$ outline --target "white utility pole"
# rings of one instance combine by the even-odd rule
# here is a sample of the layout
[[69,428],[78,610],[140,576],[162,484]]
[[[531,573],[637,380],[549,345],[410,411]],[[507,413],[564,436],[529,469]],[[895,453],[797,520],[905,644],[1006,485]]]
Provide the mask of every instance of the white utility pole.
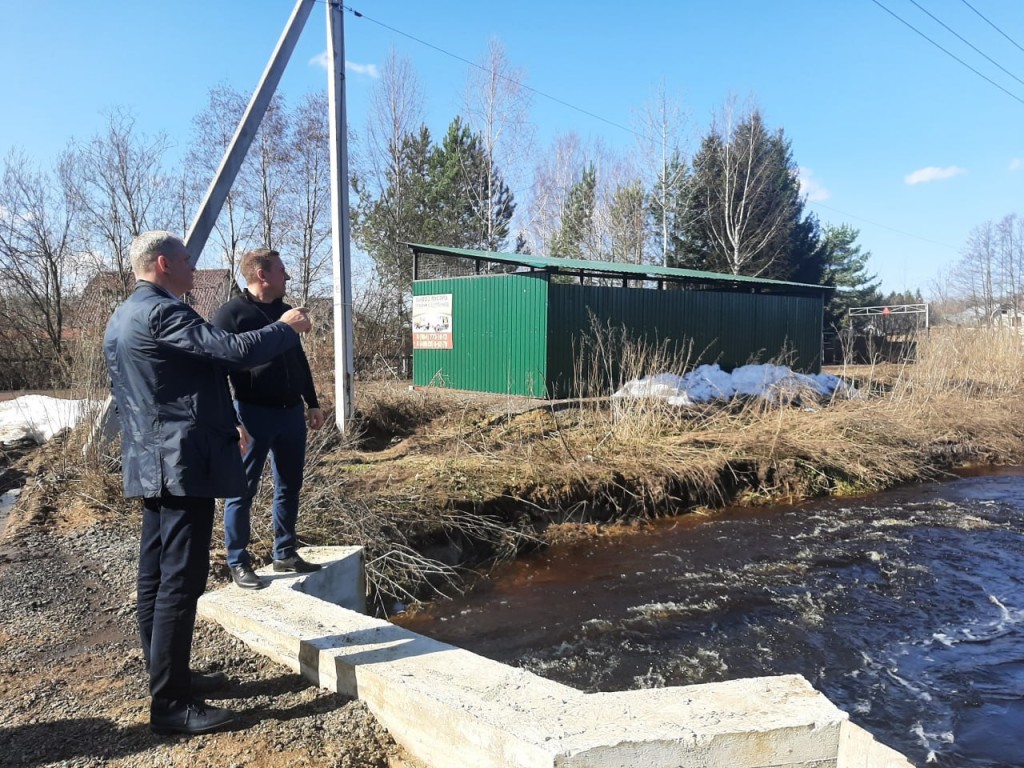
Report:
[[327,7],[327,29],[329,60],[328,83],[330,128],[331,193],[332,215],[333,289],[336,422],[341,433],[346,432],[346,424],[354,414],[353,382],[354,378],[349,198],[343,9],[340,2],[329,0]]

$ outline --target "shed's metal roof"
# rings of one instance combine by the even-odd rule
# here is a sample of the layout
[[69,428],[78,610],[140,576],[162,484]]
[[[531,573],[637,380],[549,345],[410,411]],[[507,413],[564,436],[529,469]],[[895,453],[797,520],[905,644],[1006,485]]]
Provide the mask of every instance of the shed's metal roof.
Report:
[[668,279],[681,282],[715,283],[734,288],[765,289],[821,293],[832,291],[832,287],[754,277],[648,265],[640,265],[618,262],[593,261],[525,254],[509,254],[413,243],[406,243],[414,253],[432,254],[475,259],[521,266],[531,269],[567,274],[583,273],[639,280],[651,280]]

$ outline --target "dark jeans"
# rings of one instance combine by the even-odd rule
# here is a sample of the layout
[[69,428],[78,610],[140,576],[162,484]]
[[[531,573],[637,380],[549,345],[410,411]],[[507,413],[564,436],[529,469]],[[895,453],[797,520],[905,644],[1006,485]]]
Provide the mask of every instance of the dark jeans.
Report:
[[225,546],[228,566],[251,565],[250,557],[247,550],[251,536],[251,508],[268,455],[271,459],[274,484],[274,496],[272,510],[274,536],[273,559],[284,559],[294,554],[296,545],[296,523],[304,469],[307,430],[303,403],[287,408],[266,407],[237,402],[236,407],[240,419],[252,437],[250,446],[243,459],[248,485],[247,496],[226,499],[224,514]]
[[137,588],[137,614],[143,651],[150,674],[150,691],[154,710],[179,706],[191,700],[190,670],[189,666],[197,603],[206,586],[209,569],[209,554],[214,512],[214,500],[210,498],[164,496],[144,499],[143,517]]

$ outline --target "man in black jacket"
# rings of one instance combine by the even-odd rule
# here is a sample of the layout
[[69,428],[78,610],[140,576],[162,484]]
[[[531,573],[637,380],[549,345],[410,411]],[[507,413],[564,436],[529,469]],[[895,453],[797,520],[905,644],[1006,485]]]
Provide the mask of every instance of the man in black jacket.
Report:
[[144,497],[137,595],[137,615],[143,651],[150,675],[150,725],[153,732],[195,734],[215,730],[233,720],[231,711],[206,705],[198,696],[225,681],[217,676],[192,674],[189,667],[197,601],[206,587],[215,498],[244,493],[246,480],[240,456],[241,430],[237,427],[224,377],[226,369],[257,366],[299,345],[299,335],[311,327],[304,310],[296,309],[279,315],[279,321],[251,333],[234,335],[215,328],[179,299],[193,287],[194,268],[182,240],[167,231],[142,232],[131,244],[130,257],[137,282],[133,294],[116,309],[107,326],[103,346],[120,423],[124,490],[127,497]]
[[[258,589],[265,585],[253,569],[248,548],[251,535],[251,508],[268,455],[271,459],[274,479],[272,518],[274,532],[273,567],[275,571],[304,573],[318,570],[321,566],[305,561],[296,551],[296,523],[303,476],[308,420],[310,429],[319,430],[323,422],[308,362],[300,345],[288,350],[266,363],[246,371],[232,371],[229,376],[239,420],[252,439],[243,457],[248,489],[244,494],[226,500],[224,528],[228,564],[235,584],[245,589]],[[248,285],[243,293],[224,304],[213,316],[213,325],[234,333],[252,332],[273,323],[291,308],[283,302],[289,276],[276,250],[258,249],[244,254],[239,269]],[[304,414],[303,400],[308,410]]]

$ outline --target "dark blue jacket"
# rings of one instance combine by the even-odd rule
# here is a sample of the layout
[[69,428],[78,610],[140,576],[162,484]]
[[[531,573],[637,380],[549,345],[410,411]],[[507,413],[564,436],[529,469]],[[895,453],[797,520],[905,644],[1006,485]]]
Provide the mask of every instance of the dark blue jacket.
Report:
[[234,412],[225,378],[226,370],[257,366],[299,344],[299,336],[284,322],[276,322],[258,331],[234,335],[213,327],[192,309],[152,283],[139,280],[132,295],[112,314],[104,338],[104,355],[112,381],[112,389],[121,424],[124,489],[126,496],[158,497],[162,494],[218,498],[245,495],[247,484],[240,456]]

